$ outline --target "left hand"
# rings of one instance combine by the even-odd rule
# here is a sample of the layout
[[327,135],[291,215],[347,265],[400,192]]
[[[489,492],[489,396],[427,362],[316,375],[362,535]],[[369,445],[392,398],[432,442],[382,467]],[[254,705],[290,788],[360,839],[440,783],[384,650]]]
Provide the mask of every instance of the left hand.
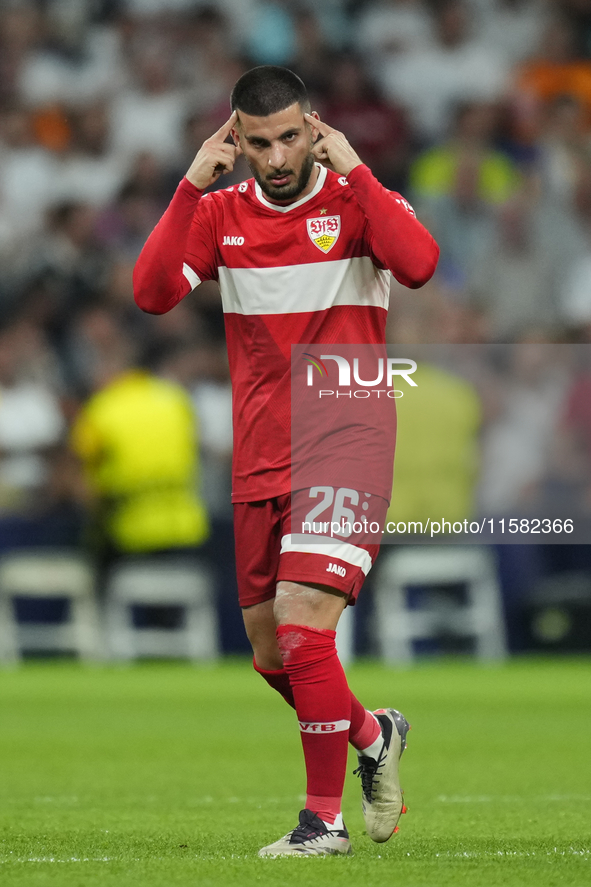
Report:
[[312,115],[305,113],[304,117],[307,123],[319,131],[321,139],[313,145],[312,152],[318,161],[341,175],[346,176],[357,166],[362,164],[362,161],[342,133],[336,130]]

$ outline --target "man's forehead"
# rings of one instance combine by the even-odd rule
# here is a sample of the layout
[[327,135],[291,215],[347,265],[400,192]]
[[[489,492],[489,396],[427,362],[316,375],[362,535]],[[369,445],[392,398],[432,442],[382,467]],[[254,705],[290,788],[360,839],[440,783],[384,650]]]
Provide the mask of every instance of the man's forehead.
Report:
[[261,137],[267,139],[276,138],[287,130],[294,128],[300,128],[305,124],[304,113],[299,103],[295,103],[287,108],[266,116],[252,116],[238,110],[238,120],[242,133],[247,137]]

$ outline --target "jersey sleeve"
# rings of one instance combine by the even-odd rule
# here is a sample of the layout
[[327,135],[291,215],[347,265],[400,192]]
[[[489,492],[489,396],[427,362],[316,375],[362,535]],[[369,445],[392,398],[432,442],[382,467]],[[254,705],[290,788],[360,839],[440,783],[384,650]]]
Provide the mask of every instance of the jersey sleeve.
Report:
[[378,182],[367,166],[362,164],[351,171],[346,178],[368,222],[367,236],[370,250],[376,264],[388,269],[400,283],[411,288],[417,288],[425,284],[433,275],[439,256],[439,247],[431,235],[418,220],[410,204],[398,193],[389,191]]
[[217,270],[215,266],[214,242],[207,202],[202,200],[203,193],[184,178],[179,185],[167,209],[147,240],[136,263],[133,276],[135,301],[140,308],[148,313],[163,314],[170,310],[202,281],[217,278]]

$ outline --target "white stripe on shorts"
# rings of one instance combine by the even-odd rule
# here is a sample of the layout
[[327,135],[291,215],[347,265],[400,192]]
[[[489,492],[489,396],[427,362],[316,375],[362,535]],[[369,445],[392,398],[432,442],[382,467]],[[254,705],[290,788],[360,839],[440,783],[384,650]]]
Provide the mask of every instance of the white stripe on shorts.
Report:
[[336,541],[332,537],[316,536],[310,538],[327,540],[322,542],[292,542],[292,534],[288,534],[282,537],[280,554],[291,552],[318,554],[341,560],[354,566],[360,567],[366,576],[372,567],[372,559],[366,550],[346,542]]
[[350,727],[350,720],[338,720],[333,722],[305,722],[299,721],[300,731],[304,733],[324,734],[329,733],[348,731]]

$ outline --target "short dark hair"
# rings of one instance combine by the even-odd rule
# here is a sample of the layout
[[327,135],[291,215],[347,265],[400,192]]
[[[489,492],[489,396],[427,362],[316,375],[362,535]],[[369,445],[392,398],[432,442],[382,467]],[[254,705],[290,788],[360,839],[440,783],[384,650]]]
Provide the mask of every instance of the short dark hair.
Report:
[[231,110],[240,110],[249,115],[264,117],[285,109],[298,102],[304,111],[309,111],[310,105],[307,91],[303,82],[297,75],[287,68],[269,65],[254,67],[242,75],[236,83],[231,94]]

